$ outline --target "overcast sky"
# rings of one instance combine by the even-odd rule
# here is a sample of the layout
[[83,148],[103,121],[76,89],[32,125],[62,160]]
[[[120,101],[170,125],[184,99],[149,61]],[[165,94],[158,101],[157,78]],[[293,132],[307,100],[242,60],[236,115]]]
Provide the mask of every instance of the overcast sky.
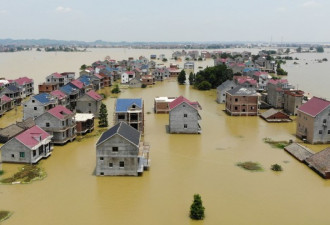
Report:
[[73,40],[92,41],[96,40],[115,41],[243,41],[304,42],[330,42],[330,0],[197,0],[115,0],[95,0],[91,1],[85,0],[0,0],[0,39],[6,38],[21,39],[37,39],[41,38],[67,40]]

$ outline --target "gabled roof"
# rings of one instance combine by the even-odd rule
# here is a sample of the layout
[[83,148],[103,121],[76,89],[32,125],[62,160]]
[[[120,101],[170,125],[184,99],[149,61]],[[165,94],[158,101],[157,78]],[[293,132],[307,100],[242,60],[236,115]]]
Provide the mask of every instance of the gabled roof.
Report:
[[230,86],[235,86],[233,87],[237,86],[233,80],[226,80],[226,81],[222,83],[222,84],[217,87],[218,90],[221,90],[226,88]]
[[268,83],[276,85],[277,84],[285,84],[289,82],[285,79],[275,79],[277,80],[272,79],[271,80],[270,79]]
[[73,87],[73,84],[72,86],[68,84],[63,86],[59,89],[66,94],[70,95],[71,94],[78,90],[78,89]]
[[26,146],[30,148],[32,148],[37,145],[43,140],[50,136],[48,133],[36,125],[23,132],[15,137],[16,139]]
[[19,78],[14,80],[17,84],[21,86],[22,85],[33,82],[33,79],[31,79],[27,77],[21,77]]
[[62,75],[60,73],[56,72],[52,74],[49,76],[53,76],[57,78],[62,78]]
[[171,110],[177,106],[184,102],[190,105],[196,109],[201,109],[201,107],[198,102],[192,102],[182,96],[181,96],[177,98],[173,101],[169,103],[169,109]]
[[116,112],[127,112],[130,107],[134,104],[140,108],[142,108],[143,104],[143,102],[142,98],[134,99],[130,99],[118,98],[116,102]]
[[261,117],[266,119],[273,116],[278,116],[280,114],[283,116],[287,117],[289,120],[289,116],[283,112],[276,110],[273,108],[270,109],[264,112],[260,115]]
[[7,87],[10,91],[15,92],[19,92],[20,91],[18,87],[14,85],[8,85]]
[[67,95],[63,92],[59,90],[54,90],[56,91],[53,91],[50,93],[51,95],[56,97],[60,100],[66,97]]
[[83,84],[84,82],[85,87],[86,86],[90,85],[91,81],[91,78],[87,76],[83,76],[85,75],[81,76],[77,79],[80,80]]
[[308,164],[309,167],[313,167],[314,168],[320,173],[324,176],[328,173],[330,172],[330,148],[327,148],[309,157],[305,160]]
[[43,93],[35,95],[32,97],[34,98],[41,103],[44,104],[50,103],[53,99],[54,100],[52,96],[50,94],[46,93]]
[[314,97],[304,104],[299,107],[298,110],[311,116],[314,117],[320,113],[324,110],[330,105],[330,101],[324,100],[326,99],[319,98],[314,96]]
[[256,90],[252,88],[247,88],[240,86],[239,86],[235,87],[235,88],[228,91],[226,92],[229,93],[230,95],[239,96],[252,96],[257,95],[256,92]]
[[61,105],[59,105],[47,111],[49,113],[59,119],[63,119],[68,115],[73,115],[73,112],[68,109],[65,107]]
[[98,101],[102,100],[102,96],[95,92],[96,91],[91,90],[90,91],[86,93],[86,94],[92,98],[93,99],[97,101]]
[[74,80],[70,82],[69,85],[73,85],[75,87],[79,89],[82,89],[84,87],[84,83],[79,80]]
[[9,97],[5,95],[4,95],[2,96],[1,97],[1,101],[5,102],[9,102],[13,100]]
[[139,131],[125,123],[126,122],[120,122],[103,133],[98,141],[96,145],[98,145],[102,143],[116,134],[120,135],[121,136],[133,144],[137,146],[139,146],[140,140],[140,136],[141,136]]

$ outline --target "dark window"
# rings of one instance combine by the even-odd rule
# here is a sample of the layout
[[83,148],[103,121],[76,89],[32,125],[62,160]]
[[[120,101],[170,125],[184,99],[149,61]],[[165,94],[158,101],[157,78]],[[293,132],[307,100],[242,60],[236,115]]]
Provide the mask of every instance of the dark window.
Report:
[[122,114],[121,116],[119,113],[118,118],[119,119],[125,119],[125,115]]
[[323,121],[323,123],[326,123],[327,122],[325,118]]
[[330,130],[328,130],[328,134],[330,134]]
[[184,117],[187,117],[187,114],[184,114]]
[[185,104],[183,104],[182,107],[185,107]]
[[118,147],[112,147],[112,151],[114,152],[118,152]]
[[33,150],[33,157],[37,156],[36,155],[36,150]]
[[46,125],[46,127],[50,127],[50,123],[47,122]]
[[91,103],[88,103],[89,106],[91,106]]
[[66,125],[65,124],[64,120],[63,122],[62,120],[62,126]]
[[103,176],[104,174],[104,172],[100,172],[100,175]]
[[35,100],[32,100],[32,103],[35,103]]
[[37,107],[34,107],[34,110],[37,110]]
[[187,128],[187,124],[184,124],[184,128]]
[[109,163],[109,167],[112,168],[113,167],[113,163]]
[[[25,152],[20,152],[19,154],[20,158],[25,158]],[[14,157],[14,155],[12,154],[13,159]]]
[[119,166],[120,168],[124,168],[124,161],[120,161]]
[[322,130],[319,130],[319,134],[322,134]]
[[238,102],[238,100],[239,99],[235,98],[235,102]]
[[12,156],[10,157],[15,158],[15,155],[13,154],[10,155]]
[[238,107],[235,106],[234,109],[237,110],[238,110]]
[[134,105],[132,105],[133,110],[135,108],[137,107]]
[[100,156],[100,160],[103,160],[105,158],[101,157]]
[[251,110],[255,109],[253,108],[255,107],[251,106]]

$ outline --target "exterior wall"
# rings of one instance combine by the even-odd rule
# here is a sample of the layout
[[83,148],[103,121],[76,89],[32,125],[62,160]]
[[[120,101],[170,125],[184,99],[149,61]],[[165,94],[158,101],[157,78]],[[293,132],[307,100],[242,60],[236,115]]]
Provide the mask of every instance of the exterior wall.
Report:
[[[172,109],[169,113],[169,132],[172,133],[199,133],[202,131],[198,122],[201,119],[197,109],[184,102]],[[183,115],[187,115],[186,117]]]
[[58,90],[59,88],[58,84],[39,84],[38,87],[39,93],[49,93],[55,90]]
[[141,88],[142,84],[141,81],[136,78],[129,81],[129,87],[134,88]]
[[79,134],[83,134],[89,132],[91,132],[94,128],[94,119],[88,119],[90,120],[76,122],[76,133]]
[[306,139],[309,143],[313,143],[314,131],[314,119],[313,117],[302,112],[298,111],[296,133],[297,137],[301,138],[302,139]]
[[268,84],[267,88],[268,94],[267,103],[274,107],[275,108],[283,108],[284,104],[284,102],[283,91],[279,91],[275,89],[279,88],[277,86],[272,84]]
[[82,96],[84,97],[79,98],[77,102],[76,109],[78,112],[85,113],[93,113],[96,118],[100,117],[99,116],[99,112],[100,108],[102,102],[101,101],[97,101],[91,98],[87,95]]
[[314,131],[313,142],[310,143],[330,143],[330,106],[328,106],[327,109],[324,110],[315,117],[314,122],[314,128],[313,126]]
[[25,120],[31,117],[34,119],[39,116],[41,115],[48,110],[56,106],[53,104],[44,105],[42,104],[38,101],[33,98],[30,99],[30,100],[25,103],[24,102],[23,115],[24,113],[23,120]]
[[231,96],[227,91],[226,98],[226,110],[230,115],[239,116],[254,116],[258,115],[258,96]]
[[[96,176],[104,175],[117,176],[126,176],[124,175],[133,176],[137,176],[138,174],[137,169],[138,171],[138,154],[139,148],[117,134],[107,140],[96,147]],[[124,168],[119,168],[120,161],[124,161]],[[111,149],[114,147],[118,147],[118,152],[115,152]],[[110,163],[112,163],[112,167],[109,166]]]
[[155,100],[154,105],[154,109],[155,113],[169,113],[169,103],[167,102],[156,102]]
[[284,111],[291,115],[297,116],[298,112],[297,110],[302,104],[303,96],[294,96],[287,94],[284,93]]
[[[5,162],[25,163],[30,163],[32,158],[32,155],[31,150],[24,145],[20,142],[14,138],[9,141],[3,146],[1,148],[1,153],[2,161]],[[22,158],[20,156],[20,152],[24,152],[25,156],[26,157]]]
[[[135,128],[143,134],[144,132],[144,106],[143,104],[142,109],[138,108],[132,109],[134,108],[130,108],[129,111],[130,112],[115,112],[114,120],[115,124],[122,121]],[[137,119],[132,119],[132,117],[130,117],[134,115],[136,115]],[[119,118],[122,116],[123,116],[123,118]]]
[[236,87],[237,85],[233,82],[230,83],[230,84],[222,88],[221,86],[217,88],[217,103],[225,103],[226,101],[226,92]]

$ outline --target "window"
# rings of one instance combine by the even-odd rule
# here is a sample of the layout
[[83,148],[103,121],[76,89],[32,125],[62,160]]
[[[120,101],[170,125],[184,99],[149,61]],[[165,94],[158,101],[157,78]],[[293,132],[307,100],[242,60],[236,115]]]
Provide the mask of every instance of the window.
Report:
[[330,130],[328,130],[328,134],[330,134]]
[[37,107],[34,107],[34,110],[37,110]]
[[118,115],[118,119],[121,120],[121,119],[125,119],[125,115]]
[[46,127],[50,127],[50,123],[48,121],[46,124]]
[[104,172],[100,172],[100,175],[103,176],[104,174]]
[[132,108],[135,109],[137,107],[134,105],[132,105]]
[[62,126],[66,125],[65,124],[64,120],[63,122],[62,120]]
[[184,117],[187,117],[187,114],[184,114]]
[[185,107],[185,104],[183,104],[182,107]]
[[187,124],[184,124],[184,128],[187,128]]
[[36,150],[33,150],[33,157],[37,156],[36,155]]
[[109,163],[109,167],[112,168],[113,167],[113,163]]
[[124,161],[120,161],[119,164],[119,166],[120,168],[124,168]]
[[105,159],[102,157],[100,157],[100,160],[103,161]]
[[251,106],[251,110],[255,109],[253,108],[255,107]]
[[32,103],[35,103],[35,100],[32,100]]
[[237,110],[238,110],[238,107],[235,106],[234,109]]
[[235,102],[238,102],[238,100],[239,99],[235,98]]
[[319,134],[322,134],[322,130],[319,130]]
[[325,118],[323,121],[323,123],[326,123],[327,122]]
[[91,103],[88,103],[89,106],[91,106]]
[[112,147],[112,151],[114,152],[118,152],[118,147]]
[[12,156],[10,157],[15,158],[15,155],[13,154],[10,155]]
[[[20,158],[25,158],[25,152],[20,152],[19,154]],[[13,159],[14,157],[14,155],[12,154]]]

